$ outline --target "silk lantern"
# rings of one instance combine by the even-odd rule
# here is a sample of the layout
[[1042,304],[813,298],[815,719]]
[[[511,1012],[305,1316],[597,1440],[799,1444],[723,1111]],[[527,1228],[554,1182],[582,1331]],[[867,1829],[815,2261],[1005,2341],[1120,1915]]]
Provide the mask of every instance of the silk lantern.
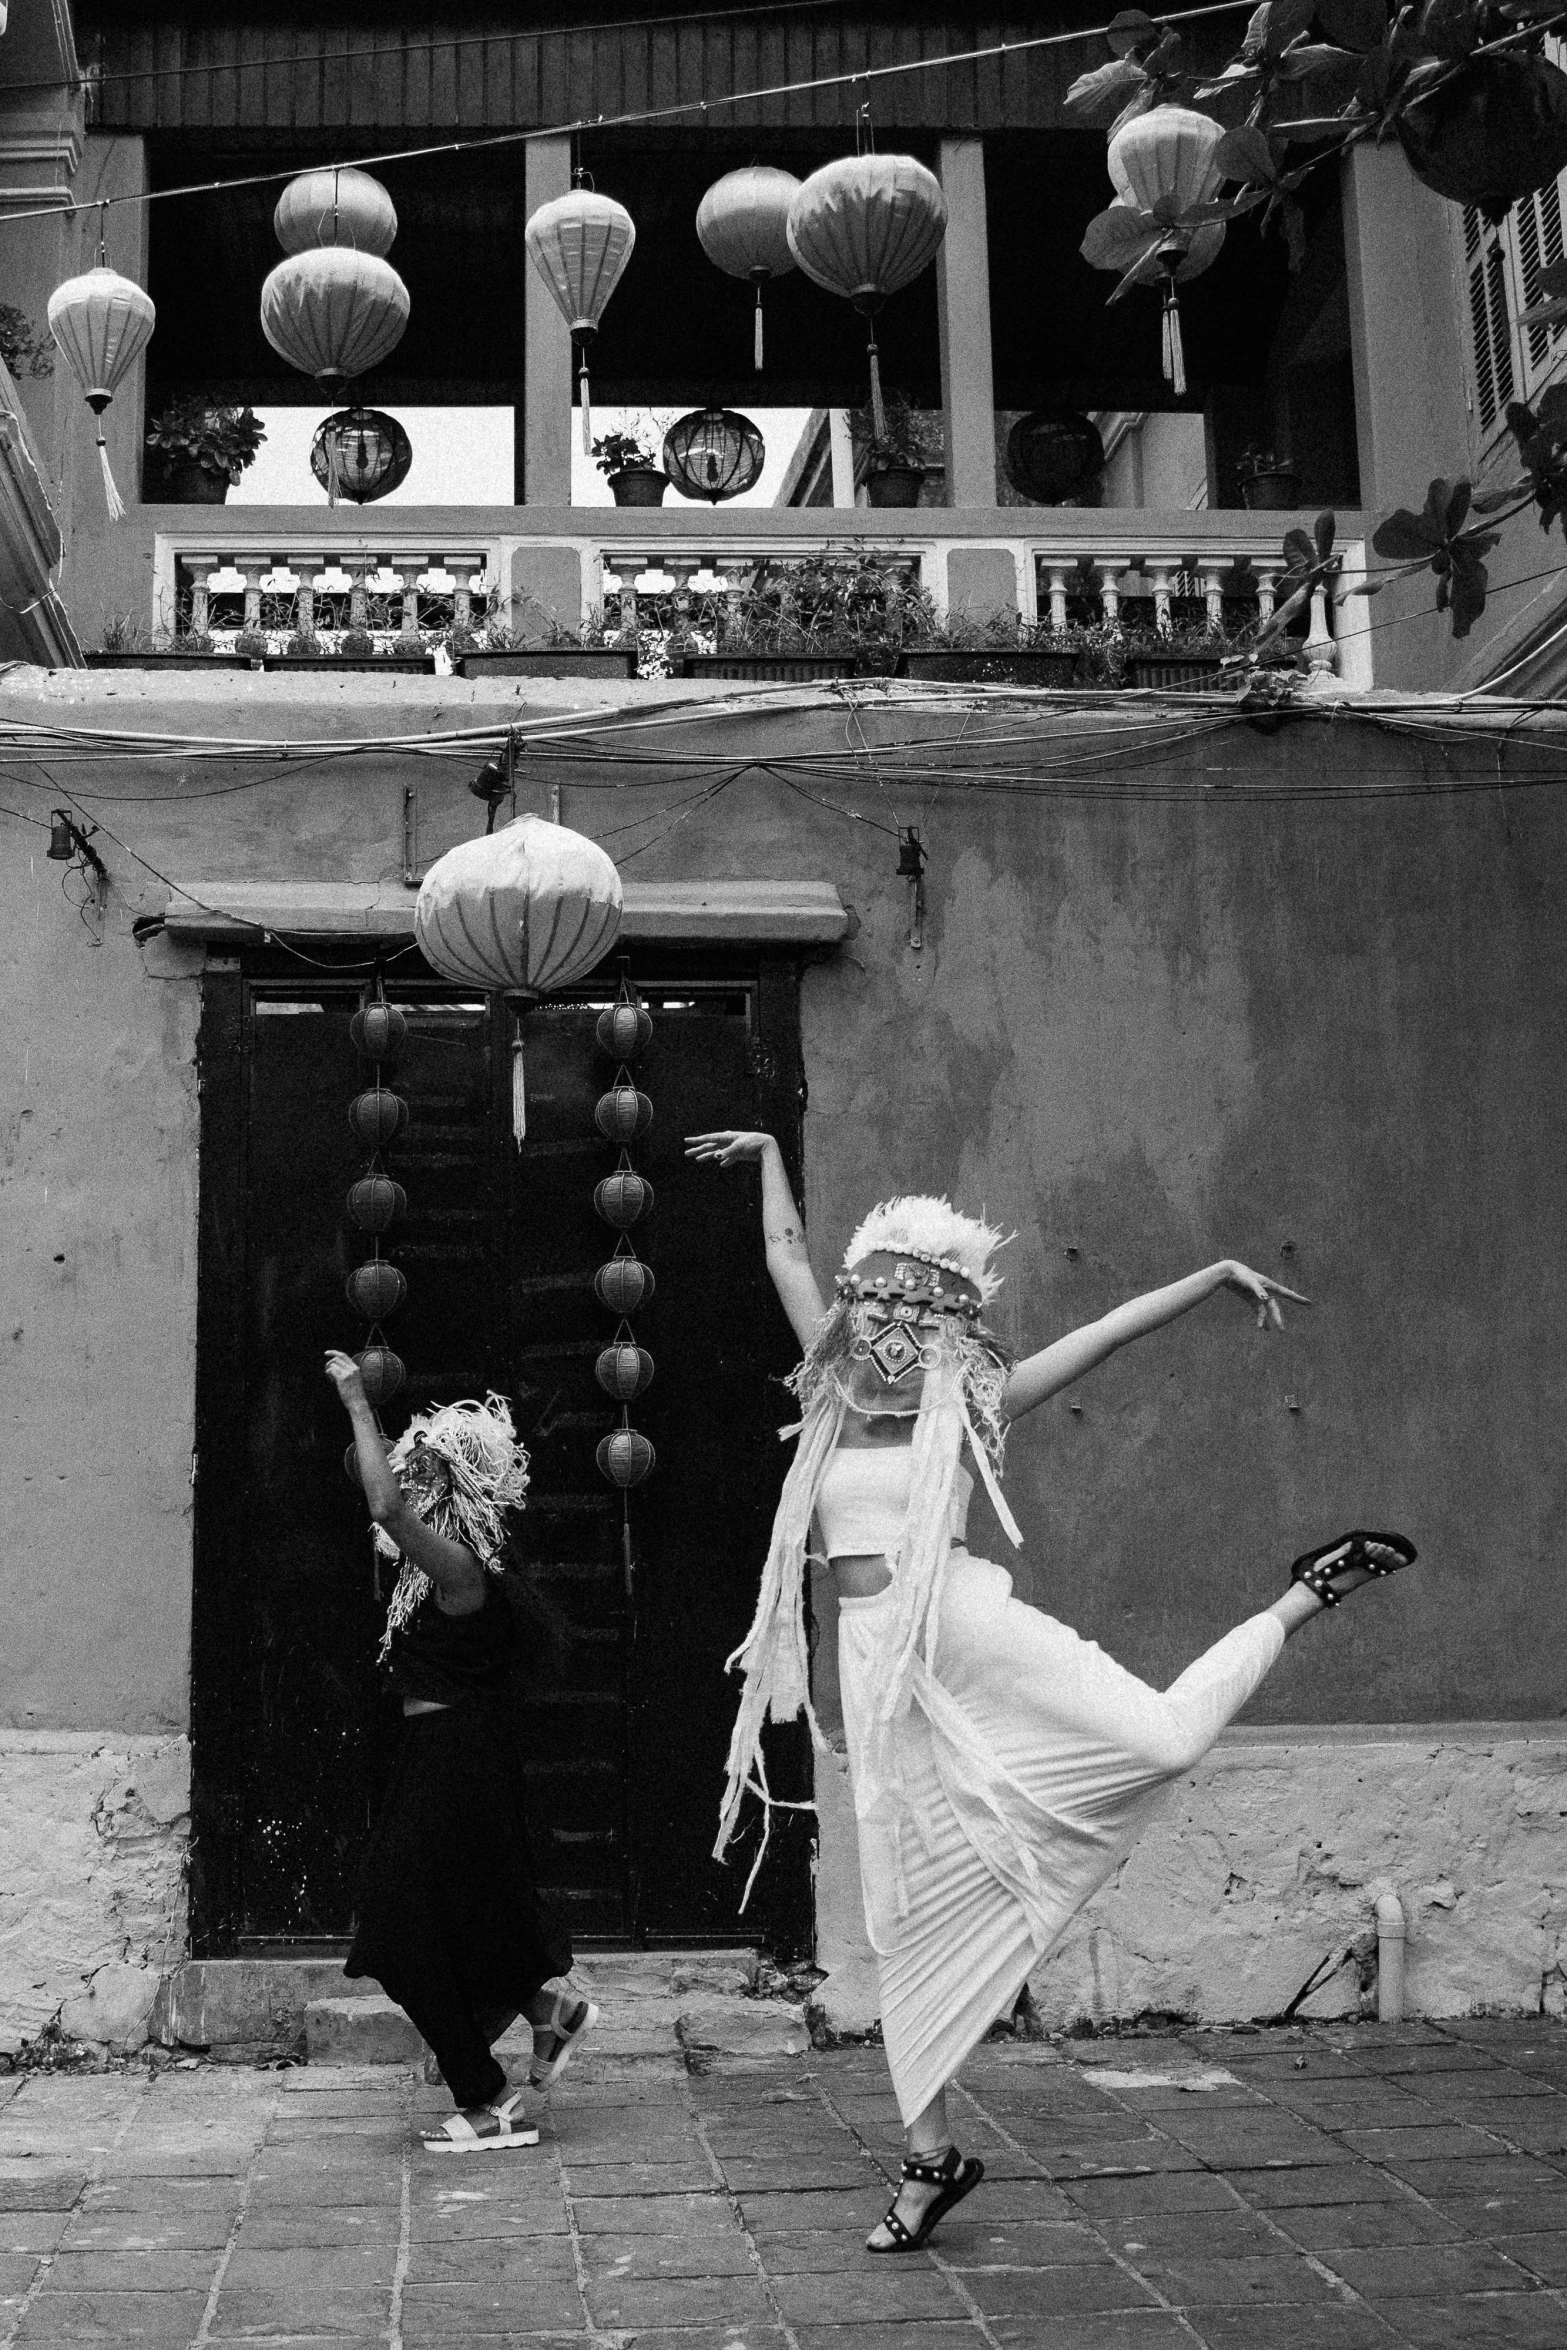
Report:
[[868,350],[873,431],[881,439],[887,432],[873,319],[886,299],[918,277],[933,259],[945,233],[948,209],[937,178],[912,156],[867,154],[830,163],[806,178],[792,202],[787,223],[787,241],[797,263],[812,281],[845,299],[870,322]]
[[261,294],[261,324],[268,343],[290,363],[331,391],[381,363],[401,339],[411,310],[407,287],[384,256],[396,234],[396,213],[387,194],[368,174],[341,169],[302,173],[286,187],[274,214],[274,227],[288,255],[267,277]]
[[764,361],[763,288],[772,278],[789,273],[797,265],[788,240],[789,210],[801,184],[794,174],[772,166],[754,165],[724,175],[705,192],[696,215],[696,232],[707,259],[727,274],[750,282],[755,288],[753,367],[761,373]]
[[582,414],[582,449],[588,455],[592,443],[588,351],[608,302],[633,252],[637,233],[630,214],[621,204],[581,185],[581,173],[576,186],[566,194],[542,205],[530,217],[523,232],[526,251],[550,290],[578,348]]
[[343,245],[383,258],[395,240],[398,224],[396,210],[386,189],[368,173],[352,167],[328,167],[298,173],[286,186],[275,207],[273,225],[280,246],[290,255],[318,247]]
[[[565,827],[526,814],[500,830],[454,848],[434,863],[424,878],[415,909],[415,938],[426,960],[445,977],[495,993],[518,995],[532,1001],[585,975],[613,947],[623,910],[620,878],[612,860],[597,843]],[[513,1044],[513,1133],[519,1148],[527,1132],[523,1029],[518,1019]]]
[[1192,109],[1168,105],[1155,107],[1123,124],[1110,140],[1107,161],[1117,198],[1090,222],[1080,250],[1092,266],[1120,271],[1121,281],[1110,298],[1116,301],[1133,285],[1163,282],[1162,365],[1164,377],[1178,398],[1187,390],[1177,286],[1210,267],[1224,241],[1225,224],[1194,217],[1217,197],[1224,175],[1215,158],[1225,132],[1217,121]]
[[97,447],[108,515],[114,523],[124,519],[125,507],[114,480],[107,452],[103,418],[117,386],[150,340],[156,320],[155,305],[139,285],[105,265],[101,244],[99,265],[60,284],[48,300],[47,319],[51,335],[81,386],[85,399],[97,422]]

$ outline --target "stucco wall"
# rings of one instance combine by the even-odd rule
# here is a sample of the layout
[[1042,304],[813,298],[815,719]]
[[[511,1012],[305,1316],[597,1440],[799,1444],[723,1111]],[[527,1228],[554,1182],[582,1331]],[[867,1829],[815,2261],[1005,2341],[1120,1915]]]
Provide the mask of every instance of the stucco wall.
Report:
[[[1276,1591],[1293,1553],[1345,1522],[1404,1525],[1423,1549],[1419,1568],[1291,1645],[1250,1711],[1257,1724],[1535,1722],[1561,1711],[1564,1327],[1559,1205],[1567,1106],[1557,1072],[1567,999],[1558,910],[1567,876],[1567,813],[1552,790],[1511,790],[1493,744],[1325,719],[1266,733],[1174,714],[1157,756],[1137,751],[1129,713],[1061,712],[1027,749],[989,710],[861,713],[865,738],[997,735],[985,792],[938,786],[922,749],[880,781],[846,761],[843,710],[771,706],[660,736],[660,753],[716,756],[739,780],[637,857],[638,876],[799,876],[837,881],[861,925],[846,950],[806,972],[808,1224],[824,1276],[863,1210],[890,1188],[944,1188],[1016,1228],[998,1320],[1010,1341],[1032,1345],[1150,1284],[1234,1252],[1315,1298],[1269,1337],[1228,1297],[1129,1353],[1014,1432],[1008,1489],[1027,1536],[1016,1584],[1157,1681]],[[41,833],[7,821],[0,882],[5,1217],[12,1244],[6,1344],[0,1725],[154,1738],[186,1723],[199,985],[186,959],[132,943],[130,918],[163,902],[155,876],[104,837],[114,885],[101,931],[65,903]],[[399,871],[404,784],[415,789],[422,856],[477,828],[466,751],[442,763],[400,752],[290,767],[169,757],[103,766],[58,747],[7,796],[38,817],[63,785],[162,875],[385,880]],[[174,702],[133,676],[48,680],[0,679],[0,716],[299,740],[490,723],[576,705],[669,710],[678,688],[526,687],[523,698],[449,681],[193,679]],[[559,766],[565,821],[597,833],[681,797],[662,768],[647,775]],[[930,857],[925,947],[912,951],[893,831],[918,822]],[[1563,1874],[1559,1823],[1520,1846],[1547,1916]],[[1469,1945],[1477,1979],[1539,1980],[1538,1949],[1503,1969],[1484,1936]],[[1114,1900],[1158,1907],[1154,1844]],[[1266,1811],[1241,1875],[1271,1885]],[[971,1539],[999,1556],[1000,1537],[978,1505]],[[1438,1880],[1442,1854],[1422,1843],[1420,1881]]]

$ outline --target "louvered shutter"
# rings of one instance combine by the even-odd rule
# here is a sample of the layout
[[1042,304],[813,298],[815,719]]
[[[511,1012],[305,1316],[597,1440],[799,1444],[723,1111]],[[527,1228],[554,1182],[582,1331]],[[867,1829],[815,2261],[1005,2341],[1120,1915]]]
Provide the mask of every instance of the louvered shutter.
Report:
[[1499,234],[1484,223],[1476,207],[1464,208],[1464,237],[1477,415],[1482,442],[1490,437],[1515,393],[1506,257]]
[[[1542,299],[1541,272],[1563,258],[1562,186],[1558,180],[1519,202],[1507,224],[1514,234],[1521,309],[1530,307]],[[1535,325],[1525,330],[1523,355],[1525,387],[1530,392],[1555,361],[1562,345],[1564,325],[1550,327]]]

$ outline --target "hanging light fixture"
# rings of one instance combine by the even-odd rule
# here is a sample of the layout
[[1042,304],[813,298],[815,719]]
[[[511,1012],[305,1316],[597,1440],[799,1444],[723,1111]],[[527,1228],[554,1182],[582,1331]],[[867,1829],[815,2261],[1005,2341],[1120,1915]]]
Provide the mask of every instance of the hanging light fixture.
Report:
[[711,405],[678,418],[665,435],[662,448],[663,468],[674,485],[687,497],[718,503],[740,495],[752,488],[760,477],[765,461],[765,441],[757,425],[741,413]]
[[886,431],[874,320],[884,301],[923,272],[935,256],[945,232],[948,209],[937,178],[912,156],[867,153],[835,161],[806,178],[791,205],[787,226],[788,245],[800,267],[817,284],[847,300],[869,323],[868,351],[873,429],[879,439]]
[[[267,277],[261,293],[261,326],[268,341],[289,363],[318,380],[329,393],[381,363],[402,338],[412,306],[405,284],[383,255],[396,231],[396,214],[384,192],[367,174],[340,169],[303,174],[284,191],[273,220],[281,241],[290,244],[288,255]],[[336,200],[327,206],[323,182],[336,182]],[[290,243],[309,233],[313,243]]]
[[750,282],[755,288],[753,367],[758,374],[763,368],[763,288],[771,279],[791,272],[797,264],[788,242],[787,226],[790,208],[801,184],[794,174],[772,166],[754,165],[724,175],[705,192],[696,215],[697,236],[708,259],[727,274]]
[[119,523],[126,512],[109,464],[103,419],[114,392],[151,337],[156,319],[155,305],[140,286],[107,266],[105,241],[106,207],[101,212],[98,266],[59,285],[48,300],[47,319],[51,335],[81,386],[86,402],[97,421],[96,441],[107,509],[111,520]]
[[525,249],[550,290],[579,350],[578,376],[581,390],[583,453],[592,446],[588,352],[604,310],[630,258],[637,236],[630,213],[620,204],[582,185],[586,175],[579,170],[572,191],[539,207],[528,219],[524,234]]
[[1162,370],[1176,397],[1184,397],[1187,389],[1177,287],[1211,266],[1224,241],[1225,223],[1195,219],[1198,209],[1214,202],[1225,175],[1214,158],[1225,133],[1221,124],[1191,108],[1157,106],[1123,124],[1109,142],[1108,169],[1117,194],[1111,205],[1090,222],[1080,250],[1092,266],[1120,271],[1121,281],[1109,299],[1117,300],[1133,285],[1163,284]]
[[322,421],[313,438],[310,455],[311,471],[335,505],[339,495],[359,504],[374,502],[399,487],[409,474],[413,452],[407,433],[394,417],[373,409],[356,407],[333,412]]
[[1090,417],[1069,409],[1047,408],[1031,411],[1017,419],[1008,435],[1005,453],[1006,476],[1022,495],[1040,504],[1098,505],[1102,498],[1105,455],[1102,437]]

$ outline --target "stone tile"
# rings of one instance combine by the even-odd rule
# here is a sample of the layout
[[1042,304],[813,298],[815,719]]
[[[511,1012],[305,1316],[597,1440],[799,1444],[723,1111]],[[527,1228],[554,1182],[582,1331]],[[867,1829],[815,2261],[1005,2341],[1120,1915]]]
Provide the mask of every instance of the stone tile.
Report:
[[[926,2320],[916,2328],[901,2322],[808,2326],[791,2328],[800,2350],[980,2350],[980,2338],[967,2316],[958,2324]],[[665,2350],[686,2350],[689,2338],[684,2334],[657,2335],[639,2332],[635,2350],[650,2350],[651,2345],[662,2344]],[[713,2350],[740,2350],[731,2336],[722,2337],[711,2336]],[[745,2350],[756,2350],[756,2340],[748,2326],[745,2337]],[[1181,2350],[1192,2350],[1188,2342]]]
[[1100,2266],[1084,2264],[1032,2271],[965,2271],[964,2284],[985,2316],[1058,2316],[1100,2311],[1120,2311],[1155,2305],[1154,2293],[1124,2269],[1107,2260]]
[[55,2254],[43,2290],[90,2294],[105,2291],[169,2291],[192,2288],[208,2292],[221,2255],[221,2247],[194,2250],[164,2248],[136,2251],[64,2247]]
[[400,2199],[401,2168],[351,2169],[333,2166],[319,2170],[302,2166],[258,2168],[251,2182],[249,2203],[256,2210],[298,2205],[315,2210],[336,2205],[358,2206]]
[[385,2327],[390,2299],[388,2290],[311,2284],[300,2281],[264,2287],[233,2286],[226,2280],[220,2292],[214,2330],[232,2340],[268,2339],[280,2334],[346,2335],[367,2339]]
[[24,2175],[0,2170],[0,2213],[30,2213],[44,2211],[67,2211],[78,2201],[88,2184],[88,2174],[80,2170],[51,2170],[39,2172],[36,2166],[30,2166]]
[[232,2215],[239,2203],[239,2183],[229,2178],[202,2177],[185,2179],[143,2178],[122,2175],[97,2181],[86,2187],[81,2197],[82,2209],[92,2211],[191,2213],[225,2211]]
[[1461,2120],[1503,2139],[1527,2153],[1556,2156],[1567,2150],[1567,2098],[1549,2097],[1536,2099],[1523,2098],[1487,2099],[1464,2107]]
[[407,2283],[424,2286],[446,2282],[483,2284],[489,2282],[525,2288],[532,2279],[544,2283],[575,2280],[576,2268],[572,2244],[566,2236],[536,2236],[520,2232],[514,2237],[463,2237],[436,2244],[422,2243],[411,2247]]
[[1548,2101],[1561,2096],[1561,2089],[1552,2078],[1521,2071],[1511,2067],[1477,2071],[1454,2071],[1412,2076],[1407,2086],[1424,2102],[1446,2108],[1466,2108],[1472,2104],[1508,2098]]
[[[596,2197],[660,2197],[712,2190],[715,2183],[711,2169],[699,2149],[695,2159],[671,2164],[646,2164],[624,2163],[584,2166],[580,2180],[573,2180],[574,2195],[579,2184]],[[563,2148],[563,2159],[568,2172],[574,2168],[570,2148]]]
[[1273,2219],[1301,2248],[1324,2256],[1339,2248],[1428,2244],[1453,2240],[1459,2235],[1454,2222],[1410,2196],[1394,2201],[1341,2205],[1289,2207],[1274,2210]]
[[[1037,2315],[989,2318],[989,2329],[999,2343],[1023,2350],[1193,2350],[1192,2334],[1179,2318],[1156,2310],[1099,2315],[1077,2315],[1055,2318]],[[1304,2350],[1304,2346],[1292,2346],[1292,2350]]]
[[1297,2304],[1330,2299],[1332,2290],[1303,2257],[1280,2250],[1270,2255],[1216,2259],[1166,2250],[1135,2255],[1133,2264],[1163,2298],[1176,2306],[1196,2308]]
[[[737,2338],[734,2326],[639,2330],[635,2337],[635,2350],[785,2350],[786,2336],[773,2324],[747,2319],[742,2340]],[[552,2350],[552,2346],[529,2337],[519,2350]],[[583,2338],[580,2334],[560,2350],[583,2350]],[[846,2334],[852,2334],[857,2350],[867,2350],[858,2340],[858,2329],[840,2329]],[[915,2350],[905,2337],[899,2350]]]
[[955,2269],[999,2267],[1043,2268],[1104,2259],[1104,2246],[1097,2232],[1086,2222],[1017,2220],[997,2225],[981,2214],[971,2217],[967,2204],[941,2223],[936,2242],[943,2261]]
[[1124,2140],[1080,2141],[1076,2145],[1031,2138],[1019,2132],[1026,2151],[1037,2158],[1053,2178],[1064,2180],[1092,2177],[1135,2176],[1158,2172],[1196,2171],[1204,2166],[1198,2153],[1171,2138]]
[[965,2305],[936,2268],[922,2260],[879,2260],[863,2255],[857,2269],[836,2274],[801,2272],[775,2276],[770,2291],[789,2326],[942,2320],[968,2316]]
[[[842,2229],[864,2236],[882,2215],[890,2198],[889,2189],[871,2189],[863,2191],[829,2193],[807,2190],[787,2194],[769,2191],[749,2192],[738,2197],[744,2224],[754,2232],[781,2233]],[[719,2204],[725,2215],[725,2224],[729,2224],[727,2204]]]
[[1232,2185],[1255,2206],[1270,2210],[1297,2205],[1404,2200],[1404,2191],[1397,2180],[1368,2164],[1350,2163],[1344,2165],[1250,2170],[1237,2174]]
[[1146,2255],[1161,2256],[1167,2253],[1224,2259],[1276,2255],[1284,2249],[1274,2228],[1250,2210],[1233,2209],[1176,2213],[1145,2213],[1101,2218],[1095,2223],[1099,2232],[1116,2250],[1140,2268],[1148,2267]]
[[[708,2234],[688,2236],[642,2235],[587,2237],[581,2242],[584,2267],[589,2278],[670,2278],[728,2275],[755,2276],[750,2249],[740,2229],[733,2229],[727,2237]],[[810,2242],[809,2238],[787,2238],[786,2242]],[[841,2244],[841,2234],[830,2240]]]
[[287,2293],[296,2286],[303,2289],[319,2286],[323,2293],[347,2289],[355,2292],[390,2291],[397,2262],[397,2243],[391,2239],[371,2239],[347,2245],[263,2249],[237,2244],[225,2272],[222,2300],[239,2288]]
[[1555,2289],[1567,2289],[1567,2231],[1510,2236],[1498,2236],[1493,2239],[1495,2250],[1506,2258],[1519,2264],[1545,2284]]
[[[753,2232],[752,2238],[768,2277],[812,2271],[859,2271],[867,2259],[862,2234],[841,2227],[828,2230],[778,2234]],[[696,2239],[698,2249],[714,2239]],[[736,2241],[743,2244],[744,2239],[737,2234]]]
[[40,2293],[34,2300],[15,2337],[19,2346],[42,2342],[138,2344],[142,2350],[185,2350],[200,2324],[208,2297],[204,2291],[109,2291],[89,2293]]
[[288,2208],[265,2211],[247,2210],[238,2237],[239,2248],[246,2251],[306,2250],[367,2243],[395,2243],[399,2233],[399,2208],[391,2202],[373,2206],[333,2206],[321,2212]]
[[817,2157],[805,2163],[732,2156],[721,2157],[724,2180],[735,2193],[852,2190],[864,2187],[870,2175],[866,2159],[851,2146],[848,2151],[828,2158]]
[[1542,2293],[1510,2293],[1450,2299],[1429,2298],[1378,2303],[1376,2311],[1413,2350],[1559,2350],[1567,2336],[1567,2312],[1555,2296]]
[[644,2279],[599,2280],[588,2284],[585,2291],[594,2322],[599,2328],[634,2331],[640,2338],[644,2328],[741,2321],[772,2322],[765,2290],[760,2281],[732,2275],[713,2278],[668,2280]]
[[52,2250],[71,2220],[71,2214],[64,2211],[0,2212],[0,2252],[40,2254]]
[[39,2256],[32,2253],[11,2251],[0,2255],[0,2301],[12,2305],[27,2292],[38,2272]]
[[585,2331],[581,2299],[574,2280],[563,2279],[513,2286],[499,2280],[410,2285],[404,2291],[401,2309],[403,2337],[408,2344],[440,2341],[449,2344],[495,2335],[558,2331],[580,2335]]
[[1530,2156],[1497,2154],[1481,2160],[1407,2160],[1391,2156],[1385,2166],[1427,2198],[1435,2200],[1451,2197],[1481,2198],[1493,2195],[1559,2193],[1564,2185],[1562,2174],[1549,2164]]
[[1494,2159],[1502,2150],[1495,2139],[1468,2125],[1456,2123],[1401,2129],[1359,2128],[1343,2132],[1343,2144],[1363,2159],[1394,2164],[1403,2173],[1410,2162],[1457,2162]]
[[[980,2225],[1010,2221],[1066,2220],[1076,2215],[1066,2193],[1044,2178],[994,2178],[987,2174],[976,2189],[954,2211],[951,2224],[956,2224],[959,2214],[965,2222]],[[882,2209],[896,2190],[896,2179],[888,2181],[882,2195]],[[943,2236],[949,2222],[942,2222]]]
[[1233,2211],[1239,2207],[1237,2192],[1223,2178],[1201,2169],[1190,2172],[1149,2174],[1145,2176],[1073,2180],[1067,2191],[1071,2202],[1091,2216],[1140,2212],[1163,2213],[1203,2210]]
[[1430,2075],[1444,2072],[1498,2070],[1493,2059],[1478,2047],[1452,2042],[1410,2046],[1365,2044],[1347,2046],[1333,2052],[1340,2067],[1347,2072],[1379,2073],[1391,2077],[1413,2074]]
[[1275,2110],[1256,2119],[1233,2112],[1209,2117],[1166,2116],[1165,2125],[1169,2132],[1211,2166],[1228,2170],[1281,2164],[1326,2165],[1348,2160],[1343,2146],[1355,2147],[1355,2136],[1347,2134],[1344,2144],[1290,2115]]
[[1485,2236],[1552,2232],[1567,2229],[1567,2181],[1562,2181],[1560,2192],[1491,2194],[1483,2196],[1444,2196],[1434,2200],[1431,2207],[1464,2232]]
[[1338,2249],[1330,2265],[1359,2293],[1372,2302],[1441,2296],[1449,2299],[1472,2293],[1514,2292],[1524,2289],[1529,2280],[1489,2245],[1475,2242],[1366,2249]]
[[[571,2193],[572,2215],[581,2234],[728,2233],[735,2225],[727,2197],[715,2190],[703,2195],[633,2196],[608,2197]],[[830,2196],[812,2197],[753,2197],[754,2202],[801,2204],[808,2202],[842,2212],[844,2199]],[[801,2217],[799,2226],[828,2224],[822,2217]]]
[[[1196,2321],[1207,2350],[1394,2350],[1399,2338],[1391,2334],[1382,2311],[1323,2302],[1313,2304],[1305,2317],[1299,2305],[1204,2309]],[[1469,2350],[1468,2336],[1454,2335],[1444,2343],[1441,2350]]]

